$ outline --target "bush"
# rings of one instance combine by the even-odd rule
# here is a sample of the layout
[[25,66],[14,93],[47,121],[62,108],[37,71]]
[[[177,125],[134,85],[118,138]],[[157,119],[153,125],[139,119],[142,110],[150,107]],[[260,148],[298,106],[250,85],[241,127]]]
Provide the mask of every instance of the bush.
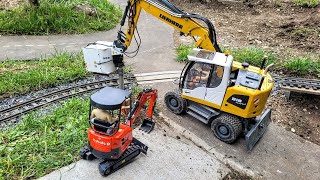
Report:
[[231,50],[230,54],[233,56],[236,61],[243,62],[243,61],[247,62],[251,65],[260,67],[264,58],[266,57],[267,59],[267,65],[273,63],[275,63],[276,59],[276,56],[272,52],[266,51],[262,49],[256,48],[241,48],[243,49],[239,49]]
[[187,45],[181,44],[176,48],[177,56],[176,60],[179,62],[184,62],[188,60],[187,56],[191,51],[194,47],[193,45]]
[[299,5],[297,6],[312,8],[316,7],[319,3],[319,0],[294,0],[294,2],[293,0],[294,4]]
[[310,57],[298,57],[287,60],[286,62],[285,62],[283,67],[285,71],[286,71],[291,74],[298,75],[319,75],[320,73],[320,60],[313,59]]
[[95,31],[108,30],[114,28],[117,24],[121,16],[121,9],[110,3],[106,0],[101,1],[99,0],[88,0],[88,3],[97,9],[97,14],[93,16],[87,15],[83,12],[83,13],[73,10],[74,5],[82,1],[68,1],[50,2],[51,0],[43,0],[38,8],[32,8],[28,5],[24,5],[9,11],[0,11],[0,34],[19,34],[39,35],[52,34],[63,34],[86,33]]

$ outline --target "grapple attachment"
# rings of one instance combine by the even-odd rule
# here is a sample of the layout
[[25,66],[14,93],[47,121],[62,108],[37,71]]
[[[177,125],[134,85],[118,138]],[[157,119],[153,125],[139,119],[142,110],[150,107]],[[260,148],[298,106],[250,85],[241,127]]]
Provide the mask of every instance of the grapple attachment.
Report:
[[155,121],[154,123],[151,119],[144,119],[144,121],[142,123],[140,128],[138,129],[141,130],[147,133],[150,133],[153,129],[155,125]]

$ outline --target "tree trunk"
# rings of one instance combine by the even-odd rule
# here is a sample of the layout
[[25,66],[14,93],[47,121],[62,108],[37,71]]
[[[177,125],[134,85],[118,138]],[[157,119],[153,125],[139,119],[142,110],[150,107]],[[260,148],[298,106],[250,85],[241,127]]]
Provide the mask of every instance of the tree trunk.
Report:
[[38,7],[40,5],[39,0],[28,0],[30,5],[33,7]]

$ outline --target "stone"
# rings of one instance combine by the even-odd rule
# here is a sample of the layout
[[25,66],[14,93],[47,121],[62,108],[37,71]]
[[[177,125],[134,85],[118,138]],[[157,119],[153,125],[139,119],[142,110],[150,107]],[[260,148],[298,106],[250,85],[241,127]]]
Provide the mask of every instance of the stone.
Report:
[[89,4],[85,3],[86,4],[78,4],[73,7],[73,10],[81,13],[84,13],[89,16],[96,16],[97,14],[97,9]]

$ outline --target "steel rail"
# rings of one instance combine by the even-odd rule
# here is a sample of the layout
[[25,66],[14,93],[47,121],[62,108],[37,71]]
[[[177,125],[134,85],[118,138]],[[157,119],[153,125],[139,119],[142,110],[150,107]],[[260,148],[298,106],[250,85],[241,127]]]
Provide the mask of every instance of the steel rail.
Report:
[[[88,83],[78,85],[63,89],[51,92],[42,96],[37,97],[17,105],[4,109],[0,110],[0,114],[5,116],[1,120],[0,118],[0,123],[5,122],[9,120],[20,116],[26,113],[55,102],[72,97],[78,95],[82,94],[102,88],[108,85],[113,87],[119,85],[115,82],[119,79],[117,78],[112,78]],[[287,77],[277,75],[273,74],[273,78],[275,82],[281,84],[282,86],[286,86],[302,88],[310,89],[311,88],[314,90],[320,90],[320,80],[313,80],[301,78]],[[150,81],[162,79],[172,79],[167,77],[159,77],[155,76],[154,78],[143,80],[137,81],[139,82]],[[16,113],[12,113],[11,115],[7,116],[3,115],[5,113],[12,112],[20,108],[24,108],[24,109]],[[43,100],[56,95],[62,95],[62,96],[49,100],[45,100],[44,103]],[[129,76],[124,79],[127,80],[133,80],[136,78],[133,76]],[[140,75],[143,77],[154,76],[153,74]],[[84,89],[77,92],[71,92],[76,89]],[[71,93],[64,96],[62,93]],[[29,108],[25,108],[28,105],[33,105]],[[89,87],[93,85],[95,87]]]
[[[4,109],[0,110],[0,114],[2,115],[0,122],[4,122],[9,120],[20,116],[26,113],[47,105],[60,100],[66,99],[73,96],[83,94],[92,91],[100,89],[106,86],[111,86],[113,87],[118,85],[118,84],[114,82],[119,79],[117,78],[109,78],[111,79],[102,80],[83,84],[74,86],[67,88],[51,92],[42,96],[37,97],[17,105]],[[24,110],[18,110],[18,112],[9,115],[7,116],[3,114],[13,112],[20,108]],[[46,100],[43,103],[43,99],[47,99],[50,97],[58,96],[56,95],[62,95],[57,97],[50,100]],[[131,77],[126,77],[125,80],[132,80],[135,78]],[[76,89],[85,89],[75,92],[71,92],[75,90]],[[29,108],[28,109],[28,105],[33,106]],[[126,85],[130,83],[125,83]],[[63,94],[65,93],[70,93],[68,94]]]
[[299,78],[291,77],[287,77],[275,75],[273,75],[273,77],[274,81],[285,87],[292,87],[303,88],[307,89],[320,90],[320,80],[312,79]]

